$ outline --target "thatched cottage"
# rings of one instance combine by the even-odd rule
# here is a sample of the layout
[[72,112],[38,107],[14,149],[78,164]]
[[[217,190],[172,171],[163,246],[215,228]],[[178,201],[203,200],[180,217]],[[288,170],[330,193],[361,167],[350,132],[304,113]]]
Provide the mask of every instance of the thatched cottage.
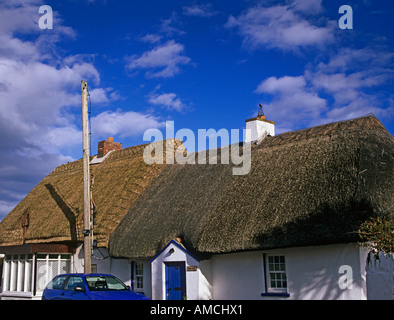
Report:
[[[382,254],[379,262],[369,258],[368,250],[357,245],[359,226],[370,217],[394,217],[394,138],[373,115],[351,120],[327,124],[303,130],[254,138],[259,142],[252,144],[252,165],[249,175],[237,176],[232,174],[232,164],[194,164],[148,165],[142,160],[143,145],[113,152],[92,165],[94,180],[93,198],[95,203],[94,232],[96,244],[92,261],[97,271],[113,273],[132,286],[133,290],[143,292],[154,299],[352,299],[393,298],[393,258]],[[82,162],[78,161],[57,168],[40,183],[0,224],[0,252],[5,254],[3,272],[3,297],[38,297],[47,281],[56,274],[71,271],[82,272]],[[247,127],[273,125],[261,117],[247,121]],[[255,127],[255,132],[266,132]]]
[[[58,167],[38,184],[0,223],[0,253],[5,254],[3,265],[2,281],[0,286],[2,299],[11,298],[35,299],[40,297],[45,286],[55,275],[68,272],[83,272],[83,188],[82,158],[80,160]],[[121,270],[127,270],[131,267],[128,260],[113,260],[108,257],[108,242],[110,236],[132,204],[159,173],[163,169],[163,165],[146,165],[142,156],[145,145],[122,149],[122,145],[110,139],[99,142],[97,156],[91,159],[91,174],[94,178],[92,190],[94,206],[94,246],[92,264],[93,271],[115,273],[124,279],[130,277],[129,270],[123,275]]]

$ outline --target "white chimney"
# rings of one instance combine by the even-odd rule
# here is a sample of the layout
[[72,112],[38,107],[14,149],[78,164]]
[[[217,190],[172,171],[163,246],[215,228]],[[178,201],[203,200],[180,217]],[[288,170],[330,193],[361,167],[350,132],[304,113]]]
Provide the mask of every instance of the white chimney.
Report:
[[261,104],[260,106],[260,110],[256,118],[248,119],[246,121],[246,129],[248,133],[245,142],[250,142],[259,141],[263,140],[266,136],[275,136],[275,122],[267,120],[263,112]]

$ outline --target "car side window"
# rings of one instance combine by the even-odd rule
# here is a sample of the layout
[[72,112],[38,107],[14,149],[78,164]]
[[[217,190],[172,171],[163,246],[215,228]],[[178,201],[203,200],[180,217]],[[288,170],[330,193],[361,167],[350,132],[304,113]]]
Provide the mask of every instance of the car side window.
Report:
[[75,287],[83,287],[81,288],[85,289],[84,283],[81,277],[79,276],[70,276],[68,281],[67,282],[65,289],[66,290],[74,291]]
[[62,290],[64,286],[64,283],[67,277],[66,275],[62,276],[59,276],[55,278],[48,284],[47,288],[49,289]]

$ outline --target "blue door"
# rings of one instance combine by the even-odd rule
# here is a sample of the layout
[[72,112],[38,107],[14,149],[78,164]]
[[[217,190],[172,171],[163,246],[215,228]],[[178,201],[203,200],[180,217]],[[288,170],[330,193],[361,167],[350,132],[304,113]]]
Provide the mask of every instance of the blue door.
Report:
[[166,288],[166,300],[183,300],[186,296],[186,285],[185,262],[169,262],[165,264]]

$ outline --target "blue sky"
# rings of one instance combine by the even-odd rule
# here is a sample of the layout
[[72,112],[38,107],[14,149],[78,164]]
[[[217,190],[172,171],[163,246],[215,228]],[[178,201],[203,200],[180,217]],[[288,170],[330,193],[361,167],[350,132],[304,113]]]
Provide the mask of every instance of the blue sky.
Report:
[[[59,165],[82,157],[80,80],[87,80],[92,102],[92,154],[97,153],[97,142],[111,136],[126,147],[143,143],[143,133],[149,128],[158,128],[164,131],[166,121],[175,121],[175,130],[190,128],[197,134],[197,129],[244,129],[246,119],[256,115],[259,103],[263,104],[267,118],[275,122],[278,133],[374,113],[390,132],[394,133],[394,97],[393,92],[394,54],[394,6],[390,0],[338,1],[334,0],[240,1],[191,1],[49,0],[2,0],[0,4],[0,220],[46,175]],[[346,3],[353,8],[353,29],[340,30],[338,8]],[[40,30],[38,8],[48,4],[54,11],[53,29]]]

